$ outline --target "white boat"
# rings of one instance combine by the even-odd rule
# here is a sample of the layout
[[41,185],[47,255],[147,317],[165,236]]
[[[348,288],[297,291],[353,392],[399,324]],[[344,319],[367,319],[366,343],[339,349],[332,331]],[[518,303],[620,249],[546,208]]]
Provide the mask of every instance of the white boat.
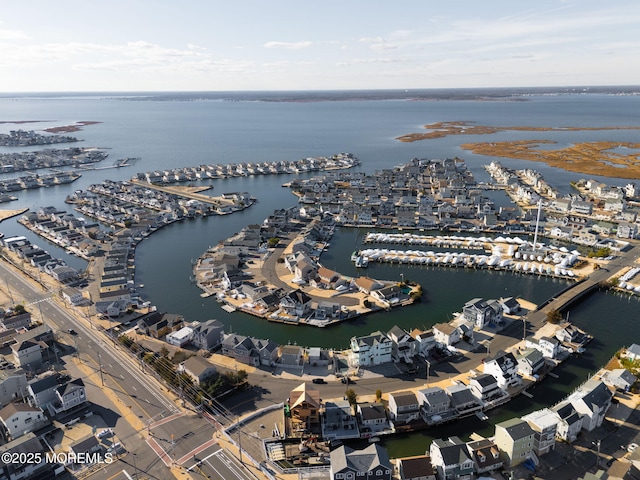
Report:
[[365,256],[357,256],[355,260],[355,264],[356,268],[366,268],[368,265],[369,261],[367,257]]

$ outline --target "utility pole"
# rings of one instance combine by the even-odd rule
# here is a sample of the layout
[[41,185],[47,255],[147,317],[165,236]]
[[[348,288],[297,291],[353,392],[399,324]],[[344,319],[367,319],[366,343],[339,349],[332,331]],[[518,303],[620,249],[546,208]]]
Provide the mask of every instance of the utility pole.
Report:
[[428,387],[429,379],[430,361],[425,359],[426,365],[426,381]]
[[8,281],[6,275],[5,277],[5,281],[7,288],[8,293],[11,301],[11,305],[14,306],[15,306],[15,304],[11,291],[9,287]]
[[600,464],[600,453],[601,441],[600,439],[595,442],[592,442],[593,445],[597,446],[597,451],[596,468],[598,468]]
[[104,386],[103,370],[102,367],[101,358],[99,350],[97,351],[98,355],[99,366],[101,381],[102,386]]

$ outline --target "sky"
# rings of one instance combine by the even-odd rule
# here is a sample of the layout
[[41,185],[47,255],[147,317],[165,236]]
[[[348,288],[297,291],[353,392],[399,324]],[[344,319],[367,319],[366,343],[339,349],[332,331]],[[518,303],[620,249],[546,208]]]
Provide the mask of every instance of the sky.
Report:
[[508,0],[327,0],[320,2],[287,0],[1,0],[0,5],[0,92],[195,91],[402,89],[621,85],[640,85],[640,2],[636,0],[538,0],[531,2]]

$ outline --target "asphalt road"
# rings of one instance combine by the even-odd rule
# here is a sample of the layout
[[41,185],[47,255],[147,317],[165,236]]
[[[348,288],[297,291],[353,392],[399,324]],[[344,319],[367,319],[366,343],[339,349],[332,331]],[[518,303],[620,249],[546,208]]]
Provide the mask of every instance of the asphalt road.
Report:
[[[68,309],[58,304],[52,297],[58,293],[43,290],[0,261],[0,273],[15,302],[23,302],[35,320],[42,320],[53,329],[58,341],[67,345],[59,354],[62,367],[77,371],[70,356],[75,356],[87,367],[97,373],[102,372],[97,386],[101,390],[109,389],[125,407],[146,426],[180,411],[174,401],[165,395],[166,391],[150,374],[143,373],[139,364],[111,340],[87,322],[78,320]],[[130,424],[119,420],[114,433],[127,452],[111,465],[106,465],[92,476],[97,479],[117,478],[124,470],[131,475],[136,469],[145,472],[145,478],[167,479],[167,468],[141,436]],[[94,404],[93,409],[113,411],[120,417],[118,409],[107,396],[96,395],[89,400]],[[180,439],[193,428],[192,424],[173,422],[171,434]],[[197,425],[207,429],[206,438],[211,439],[213,429],[205,419],[199,418]],[[68,333],[71,328],[77,333]]]

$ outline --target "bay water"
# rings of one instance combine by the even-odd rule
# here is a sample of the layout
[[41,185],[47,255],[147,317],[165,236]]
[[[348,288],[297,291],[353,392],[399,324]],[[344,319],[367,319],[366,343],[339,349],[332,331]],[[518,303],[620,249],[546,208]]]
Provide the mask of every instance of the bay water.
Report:
[[[640,125],[640,96],[595,94],[581,95],[533,95],[522,101],[488,100],[459,100],[415,101],[392,99],[324,101],[251,101],[240,94],[232,101],[192,98],[187,101],[151,97],[141,100],[106,94],[89,96],[0,96],[0,121],[45,120],[29,124],[0,123],[0,132],[19,129],[39,129],[82,121],[101,121],[72,134],[83,141],[76,145],[109,148],[110,157],[101,165],[109,165],[118,158],[141,157],[132,167],[89,171],[73,184],[16,193],[20,199],[1,208],[36,208],[51,205],[72,211],[64,202],[67,195],[104,179],[125,180],[142,171],[206,164],[288,160],[350,151],[363,162],[358,169],[370,173],[407,162],[412,158],[462,158],[479,181],[489,180],[483,166],[495,158],[473,155],[459,148],[460,143],[513,139],[551,139],[560,147],[583,141],[638,142],[638,131],[504,132],[483,136],[459,136],[409,143],[398,142],[396,136],[422,131],[423,124],[446,121],[466,121],[489,126],[587,127]],[[161,311],[183,314],[188,321],[216,318],[224,323],[226,330],[279,342],[347,349],[350,337],[398,326],[409,329],[446,321],[471,298],[521,297],[539,304],[566,286],[566,282],[543,277],[497,272],[372,264],[365,274],[375,278],[416,280],[426,292],[421,303],[393,311],[369,315],[326,329],[275,324],[240,313],[227,314],[212,298],[200,298],[200,290],[190,281],[192,262],[208,248],[251,223],[259,223],[275,209],[295,205],[296,199],[282,184],[294,178],[290,175],[248,177],[210,181],[213,196],[230,191],[247,191],[259,200],[254,206],[237,214],[179,222],[155,233],[139,245],[136,251],[136,284],[145,284],[141,291]],[[492,423],[557,402],[609,359],[621,347],[640,341],[638,306],[636,298],[599,292],[571,307],[571,321],[595,336],[584,355],[569,360],[557,370],[559,380],[549,379],[533,389],[534,399],[519,398],[491,414],[490,423],[468,418],[449,432],[448,427],[425,432],[420,439],[400,437],[386,442],[390,455],[424,453],[430,438],[475,431],[491,434]],[[321,261],[328,267],[352,276],[358,273],[349,259],[352,251],[360,248],[364,231],[344,229],[337,231]],[[539,163],[498,158],[503,165],[515,168],[533,168],[562,193],[571,192],[570,182],[581,176]],[[12,219],[0,223],[0,231],[6,235],[23,235],[78,269],[85,263],[28,231]],[[625,185],[629,179],[595,178],[610,185]],[[508,203],[500,192],[492,194],[500,206]],[[2,146],[0,152],[16,151]]]

